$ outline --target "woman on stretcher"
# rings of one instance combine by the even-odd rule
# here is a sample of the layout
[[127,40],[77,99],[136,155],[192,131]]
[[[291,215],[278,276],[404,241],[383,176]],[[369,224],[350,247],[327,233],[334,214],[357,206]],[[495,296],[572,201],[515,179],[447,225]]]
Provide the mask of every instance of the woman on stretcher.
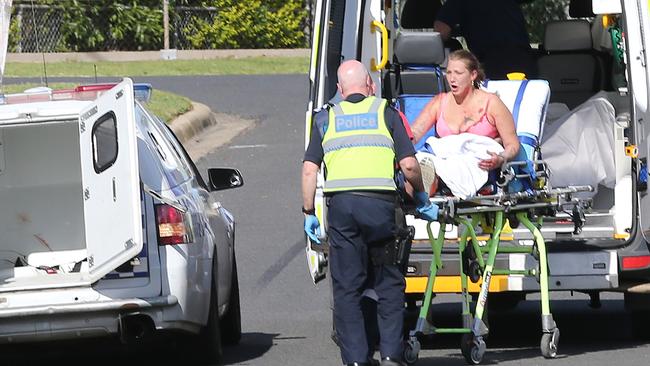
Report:
[[445,183],[455,196],[462,198],[473,195],[487,182],[488,171],[496,169],[516,157],[519,150],[519,143],[512,114],[498,96],[480,89],[484,76],[477,59],[470,51],[459,50],[450,53],[446,74],[451,91],[437,95],[428,102],[411,127],[415,141],[419,141],[434,126],[438,137],[429,137],[425,146],[426,151],[421,151],[416,155],[420,162],[425,188],[432,197],[437,191],[439,177]]

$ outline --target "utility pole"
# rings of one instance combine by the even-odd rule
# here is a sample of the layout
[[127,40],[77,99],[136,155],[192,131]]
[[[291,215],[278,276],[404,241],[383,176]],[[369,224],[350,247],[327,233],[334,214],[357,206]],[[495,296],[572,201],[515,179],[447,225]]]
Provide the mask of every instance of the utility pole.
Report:
[[163,0],[163,9],[164,41],[164,50],[168,50],[169,48],[169,0]]

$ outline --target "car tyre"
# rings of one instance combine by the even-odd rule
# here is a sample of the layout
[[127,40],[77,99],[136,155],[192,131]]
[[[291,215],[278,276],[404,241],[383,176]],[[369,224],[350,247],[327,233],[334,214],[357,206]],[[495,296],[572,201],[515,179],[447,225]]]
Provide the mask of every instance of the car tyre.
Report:
[[227,311],[221,322],[221,333],[223,344],[231,345],[235,345],[239,343],[242,336],[241,323],[240,299],[236,261],[233,254],[233,260],[231,280],[231,291]]
[[221,330],[218,309],[218,294],[216,284],[214,280],[212,280],[208,320],[206,326],[202,328],[197,340],[197,349],[196,351],[197,359],[201,364],[210,365],[221,365],[223,353],[221,339]]

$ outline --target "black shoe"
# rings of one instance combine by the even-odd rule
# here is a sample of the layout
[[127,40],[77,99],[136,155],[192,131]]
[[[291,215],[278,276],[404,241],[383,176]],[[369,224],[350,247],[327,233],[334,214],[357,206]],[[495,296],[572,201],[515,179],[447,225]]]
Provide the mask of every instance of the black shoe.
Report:
[[389,357],[383,357],[380,365],[383,366],[404,366],[404,363],[401,362],[396,359],[393,359]]
[[368,363],[369,366],[380,366],[380,361],[376,359],[372,358],[374,359],[370,359]]

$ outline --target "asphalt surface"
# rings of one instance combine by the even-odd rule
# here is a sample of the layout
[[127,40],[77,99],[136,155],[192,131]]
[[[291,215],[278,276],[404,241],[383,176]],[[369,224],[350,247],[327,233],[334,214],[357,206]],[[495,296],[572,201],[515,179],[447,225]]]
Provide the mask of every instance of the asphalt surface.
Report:
[[[279,75],[275,76],[246,76],[139,78],[134,80],[151,82],[154,87],[185,95],[219,112],[237,115],[256,121],[256,126],[197,161],[202,172],[209,167],[229,166],[240,168],[246,185],[239,189],[218,193],[219,199],[237,217],[236,242],[242,306],[243,337],[240,345],[225,348],[224,357],[226,365],[314,365],[340,365],[337,348],[330,339],[331,317],[327,280],[315,286],[311,283],[304,255],[300,190],[300,173],[304,136],[304,110],[308,96],[308,78],[301,75]],[[544,360],[539,352],[540,328],[539,303],[531,300],[514,310],[490,314],[491,331],[483,364],[522,365],[650,365],[650,344],[636,339],[631,332],[632,320],[624,312],[620,294],[604,296],[601,309],[589,309],[585,295],[553,294],[552,310],[562,333],[557,360]],[[418,365],[465,365],[459,349],[460,336],[448,335],[425,340]],[[441,296],[434,307],[434,317],[442,323],[457,321],[454,316],[460,311],[457,298]],[[122,364],[141,364],[149,359],[133,353],[118,359]],[[75,350],[62,349],[59,361],[68,360]]]
[[[338,350],[330,339],[331,319],[327,281],[320,282],[316,288],[311,282],[304,257],[300,189],[300,171],[304,137],[304,110],[308,96],[308,80],[306,76],[288,75],[284,76],[218,77],[185,78],[182,83],[177,80],[149,80],[158,88],[167,89],[203,103],[220,112],[235,114],[256,120],[256,127],[199,160],[199,167],[234,166],[241,170],[246,182],[242,189],[221,193],[222,201],[237,217],[237,254],[242,292],[243,336],[241,346],[225,349],[226,365],[339,365]],[[540,354],[539,347],[541,332],[539,303],[531,299],[514,310],[491,314],[491,332],[483,364],[525,365],[613,365],[644,365],[650,363],[650,344],[635,339],[631,331],[632,321],[624,311],[621,294],[603,295],[602,309],[595,310],[588,307],[588,297],[581,294],[553,294],[552,308],[562,333],[558,360],[545,360]],[[418,365],[465,365],[459,349],[459,336],[437,336],[425,341]],[[438,319],[455,321],[460,310],[456,297],[440,297],[441,304],[433,307]]]

